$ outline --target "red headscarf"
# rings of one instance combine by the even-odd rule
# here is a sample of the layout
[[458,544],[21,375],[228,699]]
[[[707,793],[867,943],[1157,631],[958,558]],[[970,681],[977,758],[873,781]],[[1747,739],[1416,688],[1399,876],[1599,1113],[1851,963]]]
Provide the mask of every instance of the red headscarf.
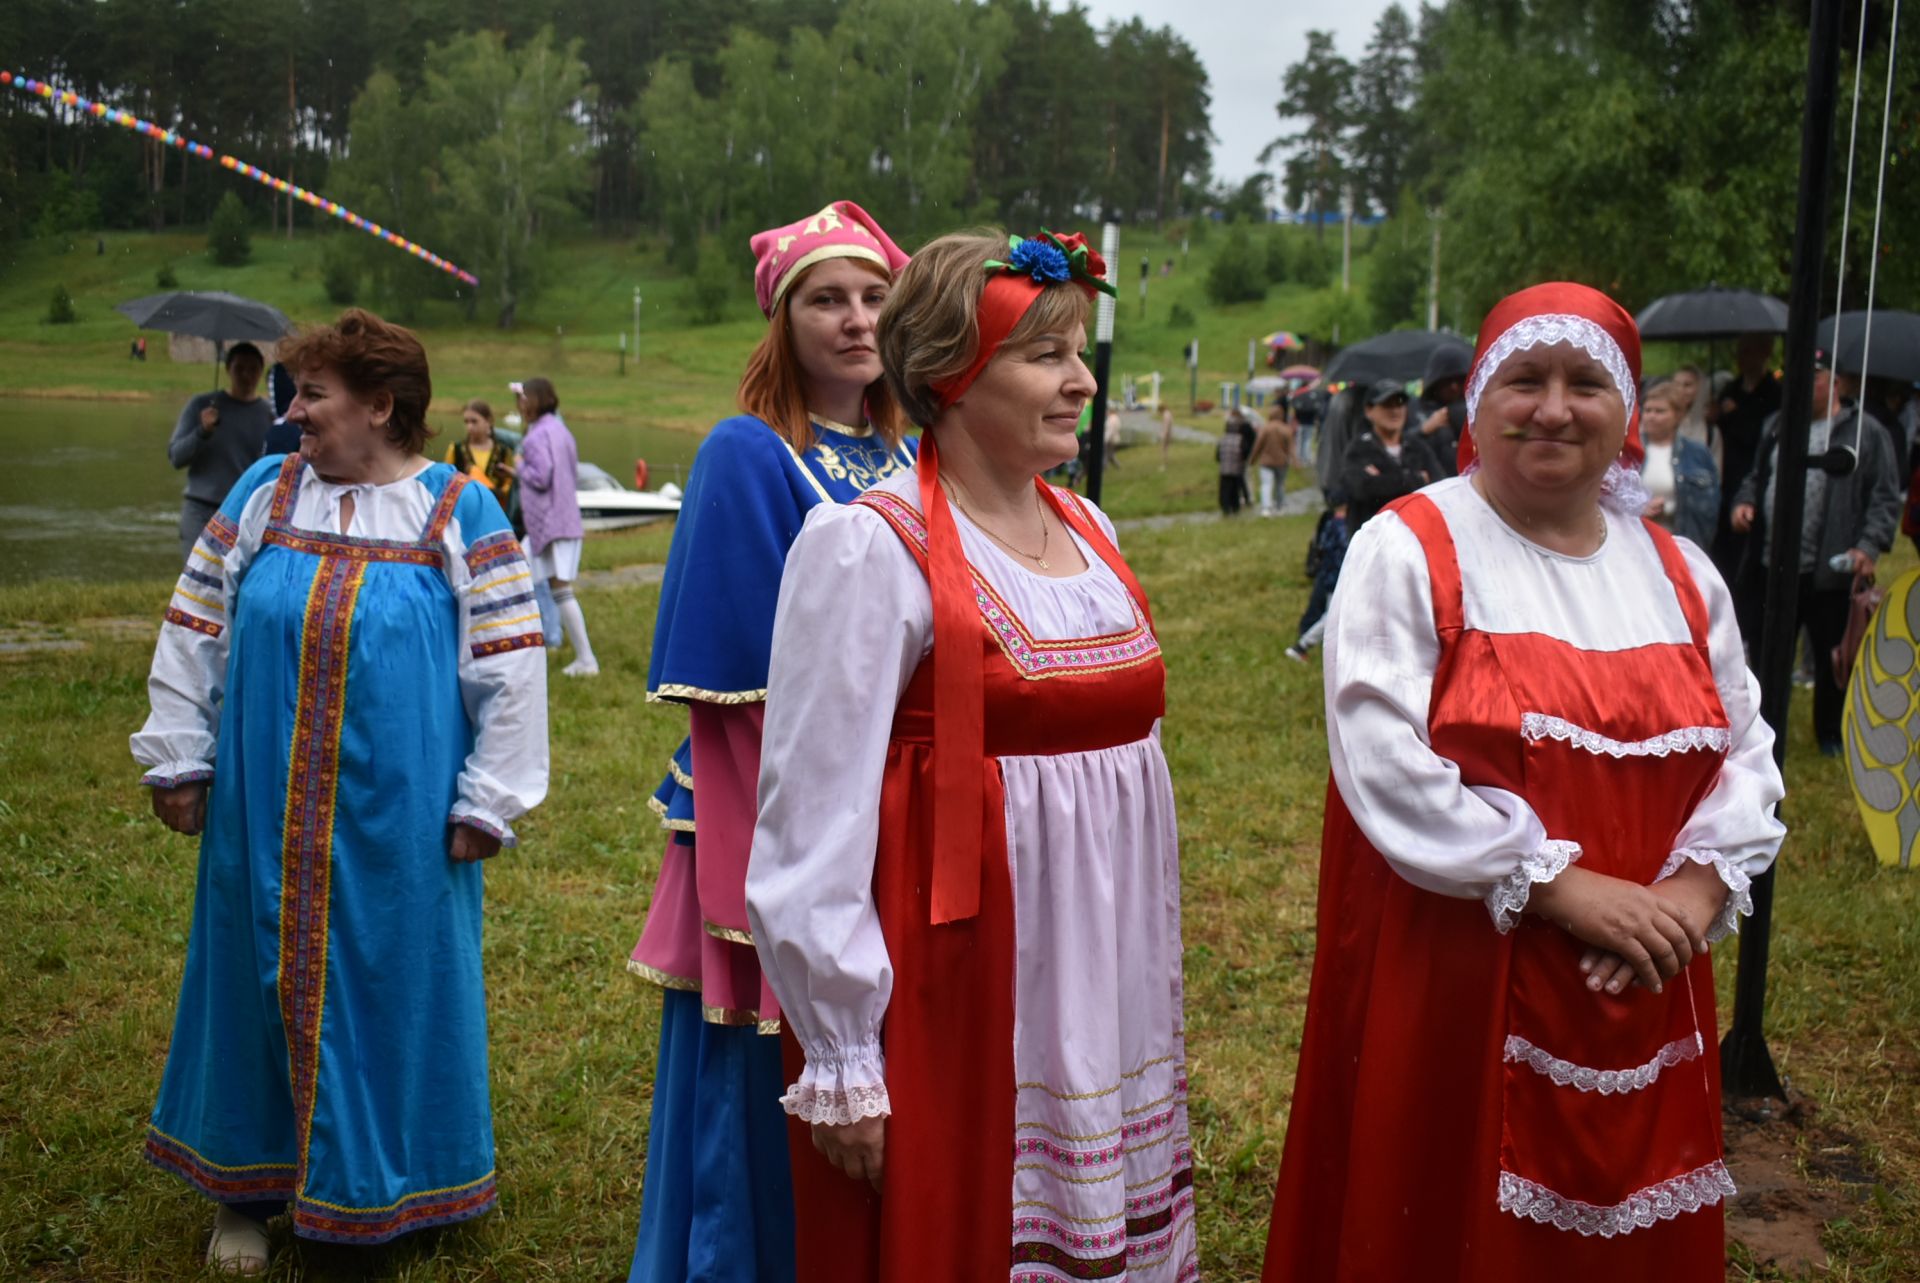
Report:
[[1570,282],[1548,282],[1522,290],[1498,302],[1483,321],[1465,393],[1469,430],[1459,439],[1458,468],[1462,473],[1478,459],[1473,433],[1481,397],[1499,367],[1512,356],[1536,347],[1565,344],[1581,349],[1609,372],[1625,403],[1629,422],[1620,461],[1636,471],[1645,454],[1640,435],[1638,394],[1641,365],[1640,336],[1632,316],[1605,294],[1590,287]]

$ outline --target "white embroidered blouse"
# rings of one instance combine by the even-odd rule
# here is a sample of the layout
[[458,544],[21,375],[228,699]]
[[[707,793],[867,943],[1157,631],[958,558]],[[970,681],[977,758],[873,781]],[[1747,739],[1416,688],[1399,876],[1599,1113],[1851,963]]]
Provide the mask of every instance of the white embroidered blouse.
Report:
[[[475,655],[475,644],[504,640],[539,629],[537,609],[529,598],[528,566],[522,555],[494,558],[472,571],[466,559],[467,543],[455,516],[444,532],[447,574],[460,608],[459,682],[466,710],[474,728],[474,745],[458,778],[452,817],[515,845],[510,823],[543,800],[549,783],[545,649],[536,645]],[[131,737],[130,748],[152,784],[212,777],[229,645],[228,616],[247,566],[261,548],[275,486],[271,482],[256,489],[241,513],[234,545],[223,553],[203,535],[174,592],[169,620],[161,629],[148,682],[151,712],[143,728]],[[383,486],[327,483],[309,468],[303,473],[290,522],[296,529],[406,542],[419,539],[437,499],[413,475]],[[340,530],[340,502],[350,494],[355,499],[351,530]]]
[[[1355,533],[1329,614],[1324,665],[1332,773],[1360,829],[1403,878],[1437,894],[1484,900],[1500,931],[1515,925],[1534,884],[1551,879],[1579,856],[1578,845],[1554,837],[1522,798],[1505,790],[1465,785],[1456,766],[1428,747],[1427,730],[1432,679],[1439,655],[1425,554],[1414,532],[1393,513],[1382,513]],[[1689,640],[1689,629],[1651,538],[1638,521],[1604,509],[1609,534],[1598,552],[1580,559],[1542,549],[1507,525],[1463,476],[1424,490],[1445,516],[1460,560],[1465,627],[1486,633],[1543,633],[1585,650],[1608,651]],[[1572,741],[1589,750],[1617,755],[1664,754],[1700,744],[1728,750],[1719,778],[1682,829],[1661,878],[1690,861],[1712,865],[1729,888],[1728,901],[1708,938],[1722,939],[1752,907],[1749,880],[1770,866],[1786,830],[1774,813],[1784,789],[1772,756],[1773,731],[1759,716],[1759,683],[1748,668],[1729,592],[1706,554],[1684,538],[1679,545],[1708,611],[1710,660],[1729,729],[1679,727],[1653,740],[1623,745],[1552,718],[1530,718],[1522,733]]]

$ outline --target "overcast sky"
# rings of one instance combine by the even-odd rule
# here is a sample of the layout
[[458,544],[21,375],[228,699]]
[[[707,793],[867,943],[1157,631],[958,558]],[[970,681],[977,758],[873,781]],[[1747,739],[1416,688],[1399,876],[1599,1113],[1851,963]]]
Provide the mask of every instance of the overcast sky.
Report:
[[[1257,158],[1262,148],[1283,132],[1292,132],[1276,114],[1284,70],[1304,55],[1308,29],[1331,29],[1338,53],[1357,62],[1378,18],[1392,0],[1334,0],[1330,3],[1310,3],[1306,0],[1084,0],[1096,27],[1138,16],[1150,27],[1170,26],[1195,50],[1207,70],[1211,93],[1215,177],[1236,183],[1261,168]],[[1403,3],[1411,15],[1418,4]]]

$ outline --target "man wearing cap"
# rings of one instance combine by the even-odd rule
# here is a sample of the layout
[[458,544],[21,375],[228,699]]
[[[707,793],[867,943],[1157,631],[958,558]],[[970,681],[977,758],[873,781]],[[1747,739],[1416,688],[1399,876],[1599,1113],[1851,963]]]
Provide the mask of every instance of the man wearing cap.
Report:
[[271,406],[257,394],[265,363],[259,347],[243,341],[228,349],[225,358],[229,387],[194,396],[183,409],[168,444],[168,457],[173,467],[188,471],[179,529],[183,560],[189,557],[200,534],[245,470],[262,457],[265,441],[274,418]]
[[[1863,414],[1853,403],[1854,379],[1833,375],[1825,353],[1817,355],[1798,566],[1797,620],[1811,638],[1815,679],[1813,711],[1815,734],[1823,753],[1833,757],[1841,751],[1842,696],[1829,657],[1846,631],[1853,577],[1872,574],[1878,558],[1891,547],[1901,514],[1901,496],[1890,436],[1872,416]],[[1768,527],[1775,508],[1779,437],[1784,415],[1776,411],[1763,428],[1752,470],[1738,488],[1730,517],[1732,531],[1749,537],[1736,600],[1744,633],[1750,642],[1758,636],[1765,580],[1758,570],[1770,563]]]
[[1409,397],[1403,385],[1394,379],[1381,379],[1370,385],[1365,396],[1363,410],[1369,426],[1346,449],[1340,482],[1349,507],[1348,529],[1357,532],[1364,523],[1389,503],[1446,475],[1423,436],[1405,434]]

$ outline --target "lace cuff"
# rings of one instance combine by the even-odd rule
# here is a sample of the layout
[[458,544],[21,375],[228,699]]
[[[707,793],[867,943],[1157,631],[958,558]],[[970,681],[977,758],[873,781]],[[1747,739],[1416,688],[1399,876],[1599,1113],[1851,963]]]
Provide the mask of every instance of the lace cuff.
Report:
[[1582,850],[1578,843],[1560,840],[1548,840],[1537,849],[1523,856],[1518,867],[1489,891],[1484,901],[1498,931],[1504,935],[1516,926],[1529,898],[1534,884],[1552,880],[1580,857]]
[[890,1117],[890,1100],[884,1079],[884,1056],[877,1041],[843,1053],[817,1056],[809,1052],[801,1078],[784,1095],[780,1102],[787,1113],[807,1123],[845,1125],[871,1117]]
[[1673,852],[1668,858],[1654,881],[1658,883],[1670,877],[1688,862],[1712,866],[1729,891],[1725,902],[1708,929],[1705,937],[1710,945],[1738,932],[1738,918],[1752,914],[1751,879],[1745,870],[1714,849],[1683,848]]

